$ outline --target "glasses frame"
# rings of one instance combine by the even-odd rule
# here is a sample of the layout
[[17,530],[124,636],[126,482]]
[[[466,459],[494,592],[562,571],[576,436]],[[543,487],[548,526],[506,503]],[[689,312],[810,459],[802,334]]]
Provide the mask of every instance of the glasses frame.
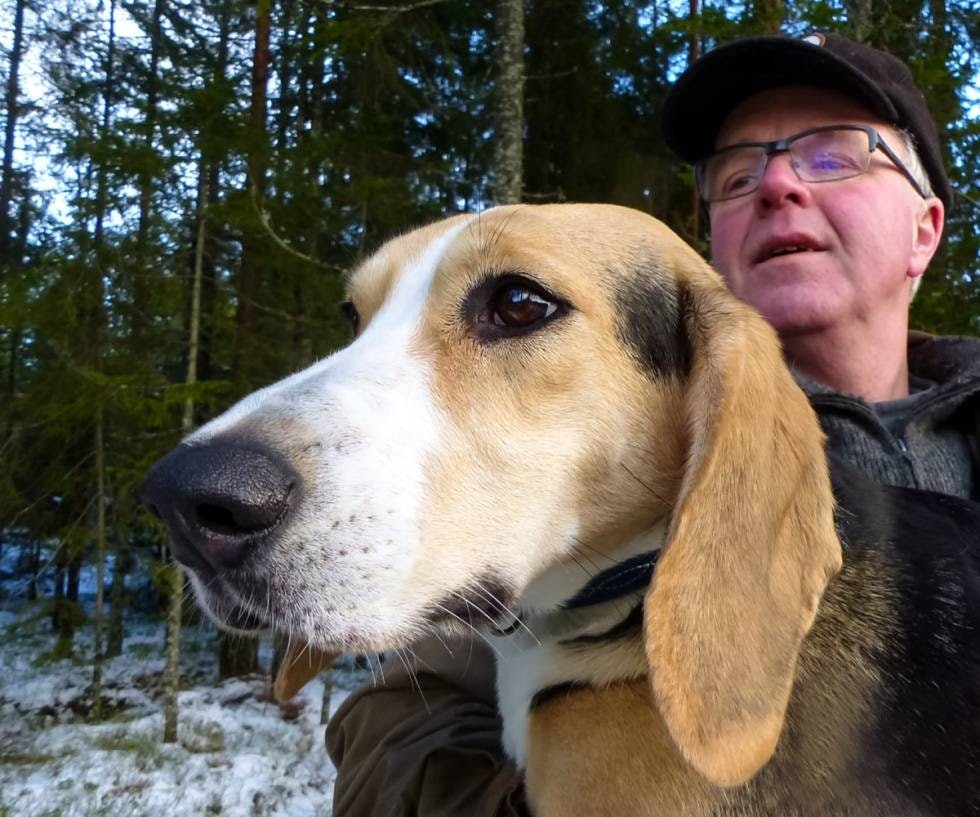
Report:
[[[791,162],[791,167],[799,180],[809,184],[835,182],[863,175],[870,166],[870,157],[878,148],[887,156],[923,199],[929,198],[922,187],[896,153],[889,146],[877,130],[871,126],[851,124],[839,124],[808,129],[778,140],[737,143],[718,150],[699,160],[695,166],[695,178],[699,194],[705,205],[727,201],[750,195],[758,190],[771,157],[783,153],[791,153],[790,147],[792,143],[804,137],[823,132],[844,130],[863,131],[869,138],[868,165],[861,171],[852,175],[835,178],[809,181],[802,178],[797,167]],[[704,168],[707,161],[719,155],[747,147],[764,149],[764,161],[757,186],[730,196],[708,200],[704,194],[703,180]]]

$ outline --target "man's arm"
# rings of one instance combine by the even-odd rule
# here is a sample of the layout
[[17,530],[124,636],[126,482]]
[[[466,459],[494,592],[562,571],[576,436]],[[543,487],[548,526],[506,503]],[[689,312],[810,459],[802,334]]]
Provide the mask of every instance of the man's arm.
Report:
[[493,656],[482,640],[452,641],[451,652],[433,638],[415,644],[411,671],[397,659],[384,663],[384,677],[353,692],[331,720],[326,733],[327,750],[337,768],[333,817],[526,817],[521,776],[501,749],[501,721],[495,705]]

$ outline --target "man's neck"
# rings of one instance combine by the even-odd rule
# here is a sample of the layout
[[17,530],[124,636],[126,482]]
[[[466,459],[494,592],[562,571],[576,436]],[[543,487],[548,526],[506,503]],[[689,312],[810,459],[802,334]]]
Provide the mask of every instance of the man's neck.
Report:
[[829,330],[818,335],[813,334],[783,337],[784,354],[787,362],[808,377],[843,393],[857,396],[868,402],[879,402],[903,398],[909,395],[909,375],[907,357],[907,328],[903,326],[892,331],[889,336],[876,336]]

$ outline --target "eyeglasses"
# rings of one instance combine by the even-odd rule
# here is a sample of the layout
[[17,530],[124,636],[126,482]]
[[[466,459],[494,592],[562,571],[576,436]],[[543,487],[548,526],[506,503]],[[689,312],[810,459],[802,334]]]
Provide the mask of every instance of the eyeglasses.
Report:
[[783,139],[766,142],[748,142],[725,147],[696,163],[695,172],[699,192],[705,203],[721,202],[747,195],[758,190],[771,155],[789,153],[791,166],[800,180],[811,183],[837,181],[859,176],[868,170],[872,153],[878,148],[888,157],[922,197],[928,196],[900,159],[873,127],[860,125],[833,125],[803,131]]

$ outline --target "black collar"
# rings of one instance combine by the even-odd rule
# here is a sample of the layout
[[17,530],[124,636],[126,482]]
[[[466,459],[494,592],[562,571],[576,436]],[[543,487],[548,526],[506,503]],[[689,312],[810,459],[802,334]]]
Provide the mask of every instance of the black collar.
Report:
[[660,550],[653,550],[632,557],[621,562],[595,576],[573,597],[561,605],[561,609],[577,609],[602,603],[639,591],[649,585],[655,566],[660,554]]

